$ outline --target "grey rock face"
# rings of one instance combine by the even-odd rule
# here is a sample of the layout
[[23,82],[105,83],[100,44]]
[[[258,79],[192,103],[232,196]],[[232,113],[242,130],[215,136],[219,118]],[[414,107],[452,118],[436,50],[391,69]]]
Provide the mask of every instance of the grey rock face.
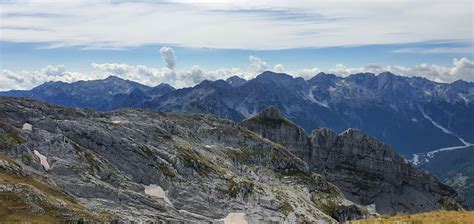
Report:
[[241,125],[259,134],[263,137],[269,139],[274,142],[279,143],[287,147],[289,151],[303,159],[305,161],[309,161],[310,155],[309,140],[305,133],[305,131],[283,116],[277,108],[273,107],[270,107],[259,112],[256,116],[241,122]]
[[[399,156],[389,146],[362,132],[354,129],[350,129],[338,134],[329,129],[325,128],[314,130],[310,136],[300,132],[300,128],[291,123],[287,123],[286,118],[282,117],[273,107],[260,113],[255,117],[243,121],[241,125],[269,139],[295,151],[295,155],[303,155],[299,151],[306,155],[309,148],[309,157],[300,157],[309,164],[311,170],[320,173],[340,188],[346,197],[354,202],[366,205],[374,204],[378,213],[393,214],[398,212],[413,213],[440,209],[446,207],[442,199],[446,197],[462,201],[462,196],[449,187],[439,182],[429,173],[409,163]],[[351,210],[342,208],[335,213],[343,220],[348,217],[344,213]],[[273,121],[269,123],[266,118]]]
[[[338,188],[319,175],[310,171],[309,165],[284,147],[230,121],[206,115],[175,113],[164,113],[153,111],[128,109],[109,113],[99,113],[95,111],[65,108],[25,99],[0,97],[0,153],[6,157],[0,159],[0,175],[13,171],[48,180],[50,185],[70,196],[89,211],[105,212],[108,220],[115,219],[123,221],[160,221],[172,223],[218,223],[230,213],[245,213],[245,219],[251,223],[267,222],[290,223],[334,223],[338,217],[331,217],[335,209],[345,206],[355,206],[366,212],[356,217],[365,217],[370,215],[367,209],[346,199]],[[51,168],[45,171],[33,152],[36,150],[45,156]],[[164,194],[146,192],[145,187],[160,186]],[[32,131],[21,130],[24,123],[32,124]],[[12,187],[0,182],[1,190]],[[43,195],[41,187],[34,195]],[[43,207],[39,203],[38,212]]]

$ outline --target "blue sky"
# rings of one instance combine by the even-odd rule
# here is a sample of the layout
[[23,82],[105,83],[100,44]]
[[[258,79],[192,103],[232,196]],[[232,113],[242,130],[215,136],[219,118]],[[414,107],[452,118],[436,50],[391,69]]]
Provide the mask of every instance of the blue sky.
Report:
[[[75,1],[69,0],[51,1],[23,0],[0,1],[0,69],[0,90],[15,89],[27,89],[46,81],[72,81],[102,78],[112,74],[151,85],[166,82],[178,87],[190,86],[205,79],[221,79],[235,74],[250,79],[264,70],[272,70],[309,78],[319,72],[328,72],[343,76],[356,72],[379,72],[387,70],[401,75],[412,76],[421,76],[440,82],[451,82],[458,79],[474,81],[473,1],[469,0],[439,1],[435,0],[351,1],[346,0],[300,1],[197,0],[135,1],[93,0]],[[168,57],[176,67],[164,61],[164,57]],[[159,51],[166,48],[166,54]]]
[[[385,66],[390,65],[398,65],[411,67],[426,63],[448,66],[452,64],[452,59],[465,57],[472,61],[474,56],[472,52],[465,52],[472,48],[472,43],[460,41],[447,41],[442,43],[436,42],[429,42],[405,44],[373,45],[338,47],[304,48],[278,50],[249,50],[198,48],[178,47],[170,45],[176,53],[177,63],[177,69],[189,69],[195,64],[211,70],[223,67],[246,67],[248,63],[248,57],[252,55],[261,58],[270,64],[282,64],[290,70],[295,70],[312,67],[317,67],[324,71],[332,68],[337,64],[343,64],[350,67],[362,66],[373,64]],[[37,70],[49,65],[62,64],[75,71],[88,72],[92,69],[91,63],[116,63],[136,65],[144,65],[152,67],[161,67],[166,65],[161,59],[159,49],[165,45],[150,45],[120,49],[103,49],[85,50],[81,47],[45,48],[42,44],[30,43],[0,42],[2,58],[2,68],[16,70]],[[424,52],[418,49],[454,49],[454,52]],[[419,52],[403,52],[403,50],[416,48]]]

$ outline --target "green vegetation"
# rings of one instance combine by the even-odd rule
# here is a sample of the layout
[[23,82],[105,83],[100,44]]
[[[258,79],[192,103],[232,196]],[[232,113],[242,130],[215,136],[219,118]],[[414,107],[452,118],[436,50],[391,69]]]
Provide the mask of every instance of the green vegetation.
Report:
[[162,163],[159,164],[159,169],[162,174],[167,177],[174,178],[176,175],[166,164]]
[[230,196],[230,197],[235,198],[238,196],[240,190],[239,189],[237,182],[235,182],[234,178],[231,178],[229,181],[229,183],[228,188],[226,193]]
[[240,127],[239,125],[239,129],[241,133],[250,138],[255,139],[261,139],[262,137],[256,133],[251,131],[244,127]]
[[30,154],[26,152],[23,152],[18,155],[22,162],[26,164],[27,164],[31,163],[32,159]]
[[[4,192],[0,198],[0,211],[1,223],[61,223],[67,221],[84,219],[92,221],[101,222],[110,221],[110,215],[106,214],[94,214],[79,204],[72,198],[68,195],[50,185],[44,180],[38,180],[30,176],[19,176],[0,170],[0,184],[7,185],[15,185],[23,187],[20,191]],[[33,212],[37,206],[43,209],[44,213],[37,214]],[[14,161],[0,157],[1,159],[12,165]],[[37,194],[38,190],[42,194]],[[57,204],[61,201],[61,205]],[[68,214],[66,217],[64,214]]]
[[474,164],[469,165],[465,166],[454,174],[453,174],[446,178],[443,182],[448,185],[464,193],[465,200],[471,208],[474,208]]
[[331,200],[327,200],[326,203],[323,203],[319,206],[321,211],[322,211],[326,214],[330,216],[332,216],[333,212],[338,208],[340,207],[337,203]]
[[248,144],[247,143],[243,141],[239,141],[238,144],[241,149],[247,148],[248,146]]
[[307,173],[300,171],[292,171],[288,172],[280,172],[276,173],[276,177],[280,179],[285,178],[286,176],[286,178],[290,177],[295,179],[299,181],[297,182],[303,184],[308,184],[312,182],[311,176]]
[[248,149],[234,150],[230,150],[227,152],[229,157],[234,161],[244,163],[249,163],[250,160],[257,157],[261,157],[263,154],[263,152],[261,148],[254,148],[252,149]]
[[151,157],[153,156],[153,152],[150,148],[145,145],[140,145],[139,147],[143,152],[146,156]]
[[17,133],[13,133],[9,132],[11,133],[4,133],[0,134],[0,149],[5,149],[8,147],[25,143],[26,141],[27,140]]
[[81,146],[77,146],[76,148],[82,155],[82,159],[85,163],[89,164],[89,166],[92,172],[97,171],[97,172],[101,171],[100,163],[95,160],[95,155],[89,150]]
[[288,216],[291,212],[295,211],[294,210],[292,206],[289,202],[285,201],[280,208],[280,212],[284,214],[286,216]]
[[249,195],[253,192],[255,184],[251,181],[250,180],[246,180],[236,181],[236,177],[231,177],[228,182],[228,186],[224,193],[230,196],[230,197],[235,198],[236,198],[241,192],[243,197],[245,197]]
[[451,211],[460,211],[464,209],[457,203],[457,202],[452,199],[448,197],[442,197],[439,201],[440,205],[446,210]]
[[193,168],[199,175],[203,176],[207,176],[211,173],[214,173],[219,175],[223,175],[224,171],[218,165],[211,161],[199,152],[193,149],[191,146],[182,144],[176,143],[176,148],[178,152],[180,157],[186,164],[187,165]]
[[351,223],[358,224],[388,224],[403,223],[416,224],[420,223],[439,224],[461,224],[474,223],[474,212],[470,211],[436,211],[432,212],[423,213],[415,214],[399,214],[395,216],[385,216],[354,221]]

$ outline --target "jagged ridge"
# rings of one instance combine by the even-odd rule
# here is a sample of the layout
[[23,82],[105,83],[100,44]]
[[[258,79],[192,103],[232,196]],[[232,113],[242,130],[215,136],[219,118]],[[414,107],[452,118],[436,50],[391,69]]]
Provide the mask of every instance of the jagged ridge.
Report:
[[243,121],[241,125],[271,140],[291,149],[305,161],[309,164],[311,170],[322,174],[337,185],[351,201],[365,205],[373,204],[378,212],[386,214],[405,213],[415,213],[454,207],[462,209],[455,200],[462,202],[463,197],[449,187],[439,182],[429,173],[407,162],[387,145],[368,135],[356,129],[350,129],[338,134],[327,128],[318,129],[313,131],[310,136],[306,135],[302,128],[290,122],[279,113],[276,108],[272,107],[266,109],[254,117]]
[[[172,113],[130,109],[107,113],[100,113],[90,110],[70,109],[25,99],[0,97],[0,152],[7,158],[13,160],[27,173],[34,173],[50,181],[91,211],[108,211],[109,220],[134,221],[197,222],[216,222],[231,213],[242,212],[249,222],[268,221],[293,223],[308,222],[322,222],[328,223],[370,216],[369,209],[345,199],[341,191],[319,174],[310,171],[308,164],[293,154],[286,148],[232,122],[207,115]],[[47,158],[48,170],[40,161],[34,150]],[[1,167],[2,172],[10,167]]]

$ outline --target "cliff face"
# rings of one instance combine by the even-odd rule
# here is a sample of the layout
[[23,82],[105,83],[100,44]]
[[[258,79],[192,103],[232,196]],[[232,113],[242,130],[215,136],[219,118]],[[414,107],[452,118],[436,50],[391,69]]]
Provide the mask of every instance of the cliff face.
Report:
[[[123,110],[107,113],[100,113],[90,110],[70,109],[25,99],[0,97],[0,193],[8,192],[12,197],[0,197],[0,214],[6,211],[13,216],[28,218],[37,216],[54,217],[59,220],[76,220],[80,218],[99,220],[184,222],[206,222],[219,223],[229,216],[241,218],[241,222],[316,223],[329,223],[370,216],[370,209],[347,200],[340,189],[320,175],[310,170],[310,166],[290,151],[298,149],[298,144],[287,148],[230,121],[216,118],[212,116],[181,113],[164,113],[142,110]],[[4,200],[10,198],[19,198],[29,194],[24,203],[35,209],[23,209]],[[51,208],[64,207],[65,203],[72,203],[75,209],[62,211],[56,214],[50,214]],[[296,138],[290,142],[299,143]]]
[[283,116],[277,108],[273,107],[270,107],[260,112],[254,117],[245,120],[241,122],[241,125],[259,134],[263,137],[269,139],[274,142],[281,144],[288,148],[289,151],[298,156],[305,161],[309,161],[311,153],[310,142],[304,130]]
[[[282,117],[271,116],[277,113],[275,108],[269,108],[260,113],[255,117],[243,121],[241,125],[271,140],[291,149],[305,161],[309,164],[310,170],[321,174],[330,181],[337,185],[351,201],[365,205],[374,205],[378,213],[393,214],[398,212],[411,213],[434,210],[444,208],[450,208],[463,209],[456,201],[462,201],[462,197],[449,187],[440,183],[430,174],[425,171],[414,166],[395,153],[389,146],[362,132],[354,129],[350,129],[338,134],[327,128],[314,130],[309,137],[303,132],[299,132],[300,128]],[[271,118],[273,123],[263,122]]]

